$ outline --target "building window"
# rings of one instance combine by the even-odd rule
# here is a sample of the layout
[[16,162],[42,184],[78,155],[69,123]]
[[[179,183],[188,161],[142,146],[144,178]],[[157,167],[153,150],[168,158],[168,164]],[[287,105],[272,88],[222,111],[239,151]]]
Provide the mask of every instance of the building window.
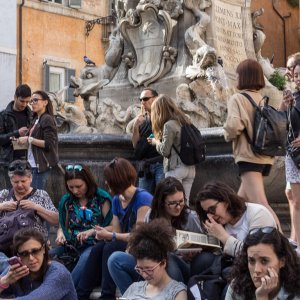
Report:
[[51,92],[55,92],[65,87],[65,69],[63,68],[49,66],[49,91]]
[[63,89],[65,89],[65,91],[62,97],[64,101],[71,102],[75,102],[75,97],[74,99],[73,93],[74,89],[70,88],[69,89],[70,81],[70,76],[75,76],[75,70],[66,68],[47,65],[46,65],[44,69],[44,81],[45,91],[50,92],[57,92]]
[[62,0],[48,0],[48,2],[59,3],[57,4],[62,4]]
[[69,7],[76,8],[81,8],[81,0],[69,0]]

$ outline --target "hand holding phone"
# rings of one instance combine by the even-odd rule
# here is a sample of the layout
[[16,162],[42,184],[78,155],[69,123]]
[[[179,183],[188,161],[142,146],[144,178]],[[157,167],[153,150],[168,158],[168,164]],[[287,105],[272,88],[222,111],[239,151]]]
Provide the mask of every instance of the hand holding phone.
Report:
[[23,266],[23,264],[19,257],[15,256],[12,257],[7,260],[7,261],[9,265],[14,266],[12,265],[16,265],[18,264],[19,266]]

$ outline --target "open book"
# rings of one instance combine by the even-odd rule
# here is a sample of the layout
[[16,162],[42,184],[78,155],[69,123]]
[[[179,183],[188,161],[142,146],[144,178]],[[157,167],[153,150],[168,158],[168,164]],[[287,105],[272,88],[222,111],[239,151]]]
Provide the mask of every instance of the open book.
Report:
[[199,251],[204,250],[213,251],[221,248],[219,240],[214,237],[209,235],[191,232],[179,230],[176,230],[176,240],[177,250],[178,252],[191,251]]

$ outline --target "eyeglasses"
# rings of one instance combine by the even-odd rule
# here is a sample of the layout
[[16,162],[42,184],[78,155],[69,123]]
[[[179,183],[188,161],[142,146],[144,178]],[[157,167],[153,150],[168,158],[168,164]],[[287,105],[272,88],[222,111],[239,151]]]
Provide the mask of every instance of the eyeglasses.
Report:
[[219,201],[217,202],[213,205],[209,207],[208,208],[205,212],[207,213],[205,214],[210,214],[215,215],[216,213],[216,211],[218,204],[221,202]]
[[18,256],[24,259],[29,259],[30,255],[31,255],[35,257],[40,254],[41,250],[45,247],[44,246],[43,244],[40,248],[34,248],[29,251],[18,252]]
[[178,206],[183,206],[185,205],[185,201],[183,198],[182,200],[176,201],[174,201],[166,202],[167,206],[171,207],[172,208],[176,208]]
[[77,172],[81,172],[83,168],[81,165],[67,165],[65,168],[67,172],[71,172],[73,171]]
[[141,101],[139,102],[144,101],[145,102],[151,99],[152,98],[154,97],[152,96],[148,97],[143,97],[139,99]]
[[23,164],[24,163],[16,163],[16,164],[9,166],[8,171],[12,172],[17,171],[31,170],[31,166],[27,163]]
[[137,273],[139,273],[142,277],[143,273],[144,273],[149,276],[152,276],[154,272],[154,270],[161,264],[161,260],[159,263],[152,268],[143,268],[139,267],[136,265],[134,269],[135,269]]
[[44,100],[40,98],[32,98],[29,103],[31,104],[35,104],[40,100]]
[[255,234],[259,232],[266,234],[270,234],[271,233],[275,230],[277,229],[274,227],[268,226],[266,227],[258,228],[254,228],[250,230],[248,234],[251,235]]

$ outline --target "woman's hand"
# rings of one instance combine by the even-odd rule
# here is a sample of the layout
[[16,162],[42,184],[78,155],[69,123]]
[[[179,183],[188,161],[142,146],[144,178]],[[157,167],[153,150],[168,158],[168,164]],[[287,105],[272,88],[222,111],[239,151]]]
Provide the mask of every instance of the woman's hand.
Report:
[[9,201],[1,203],[0,208],[1,211],[13,211],[17,209],[17,201],[10,200],[12,201]]
[[106,240],[104,239],[111,240],[112,238],[112,232],[111,232],[104,228],[97,225],[95,226],[96,234],[96,239],[99,240]]
[[256,294],[256,298],[257,300],[261,300],[268,299],[269,294],[273,291],[278,288],[279,281],[278,276],[278,275],[274,269],[272,268],[268,268],[268,274],[261,278],[261,286],[257,288],[255,294]]
[[17,143],[20,145],[24,145],[28,144],[28,136],[22,136],[24,137],[20,137],[17,139]]
[[29,273],[29,268],[25,265],[20,266],[20,264],[14,264],[16,265],[11,266],[8,273],[1,278],[1,283],[4,285],[9,285],[14,283],[20,279],[28,275]]
[[298,138],[294,138],[296,139],[291,142],[291,143],[294,147],[299,148],[300,148],[300,137],[296,137]]
[[229,235],[221,224],[217,223],[213,218],[211,214],[207,214],[208,218],[209,219],[205,221],[204,225],[209,235],[211,235],[215,237],[219,240],[224,244],[225,244],[229,236]]
[[56,244],[61,245],[63,245],[66,241],[66,239],[61,229],[59,229],[57,233],[56,241],[55,239]]
[[78,241],[82,244],[91,236],[95,234],[95,229],[91,228],[93,229],[91,229],[78,233],[76,237]]
[[29,200],[23,200],[19,202],[19,206],[24,209],[28,209],[37,210],[39,206],[39,205]]
[[153,146],[155,146],[157,142],[158,141],[154,138],[147,138],[148,143]]

